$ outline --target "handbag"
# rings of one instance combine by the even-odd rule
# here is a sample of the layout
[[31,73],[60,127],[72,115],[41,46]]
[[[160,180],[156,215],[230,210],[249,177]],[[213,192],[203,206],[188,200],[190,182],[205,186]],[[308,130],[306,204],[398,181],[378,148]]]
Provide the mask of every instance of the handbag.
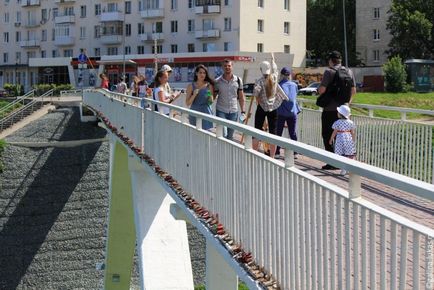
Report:
[[327,106],[330,103],[331,99],[331,94],[328,94],[327,92],[322,94],[317,98],[316,103],[316,105],[323,108]]

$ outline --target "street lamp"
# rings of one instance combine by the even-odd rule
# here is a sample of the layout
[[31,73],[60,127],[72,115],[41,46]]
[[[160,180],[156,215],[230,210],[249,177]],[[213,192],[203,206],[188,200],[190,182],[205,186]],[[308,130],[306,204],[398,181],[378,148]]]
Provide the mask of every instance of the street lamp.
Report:
[[342,0],[343,10],[343,19],[344,37],[344,48],[345,62],[345,66],[348,67],[348,59],[347,44],[347,40],[346,25],[346,21],[345,4],[345,0]]
[[122,75],[125,79],[126,73],[126,69],[125,48],[126,28],[125,20],[126,18],[126,1],[124,1],[124,10],[123,17],[122,30],[122,34],[123,52],[123,75]]
[[154,48],[154,71],[156,76],[158,69],[158,63],[157,46],[157,34],[154,30],[153,32]]

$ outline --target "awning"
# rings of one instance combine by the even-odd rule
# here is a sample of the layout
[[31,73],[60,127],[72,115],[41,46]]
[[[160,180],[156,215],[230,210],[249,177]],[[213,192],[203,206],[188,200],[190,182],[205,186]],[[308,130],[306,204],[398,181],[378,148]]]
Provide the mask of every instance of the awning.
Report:
[[[124,61],[122,60],[100,60],[95,62],[98,64],[103,65],[123,65],[124,63]],[[130,59],[126,60],[125,59],[125,64],[131,65],[135,65],[138,64],[134,61]]]

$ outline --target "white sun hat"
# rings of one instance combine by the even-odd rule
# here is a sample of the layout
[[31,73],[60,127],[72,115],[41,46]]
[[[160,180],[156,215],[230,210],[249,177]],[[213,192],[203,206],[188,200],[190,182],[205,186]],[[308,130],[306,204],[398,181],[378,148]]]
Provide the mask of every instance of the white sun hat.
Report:
[[262,73],[262,74],[266,74],[267,75],[271,73],[271,66],[269,62],[267,61],[263,61],[263,63],[262,61],[260,65],[260,69]]
[[160,70],[160,71],[164,71],[171,72],[172,70],[172,68],[168,65],[166,64],[162,66]]
[[337,110],[341,115],[348,119],[351,114],[351,108],[350,110],[349,106],[346,105],[342,105],[338,107]]

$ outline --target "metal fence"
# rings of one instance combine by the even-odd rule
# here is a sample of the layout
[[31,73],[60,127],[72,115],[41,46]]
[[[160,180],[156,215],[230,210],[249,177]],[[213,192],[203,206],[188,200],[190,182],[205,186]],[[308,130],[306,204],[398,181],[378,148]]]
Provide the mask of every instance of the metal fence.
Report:
[[[137,107],[138,99],[101,90],[84,91],[83,102],[94,109],[103,112],[116,127],[129,136],[151,156],[159,166],[169,173],[206,208],[217,215],[233,238],[247,251],[251,251],[257,262],[276,278],[283,289],[432,289],[434,281],[433,258],[433,246],[434,230],[407,219],[363,199],[360,195],[360,177],[366,177],[397,189],[407,191],[434,201],[434,186],[408,177],[335,155],[308,145],[271,135],[247,126],[171,105],[169,107],[181,114],[181,121],[154,111]],[[350,173],[348,191],[312,176],[294,167],[293,150],[306,156],[347,169]],[[285,163],[281,163],[252,150],[252,136],[276,144],[286,149]],[[223,126],[228,126],[245,134],[245,146],[222,138]],[[216,134],[200,129],[201,119],[209,120],[216,125]],[[187,124],[187,114],[198,118],[197,128]],[[306,110],[302,119],[312,112]],[[157,102],[161,106],[167,106]]]

